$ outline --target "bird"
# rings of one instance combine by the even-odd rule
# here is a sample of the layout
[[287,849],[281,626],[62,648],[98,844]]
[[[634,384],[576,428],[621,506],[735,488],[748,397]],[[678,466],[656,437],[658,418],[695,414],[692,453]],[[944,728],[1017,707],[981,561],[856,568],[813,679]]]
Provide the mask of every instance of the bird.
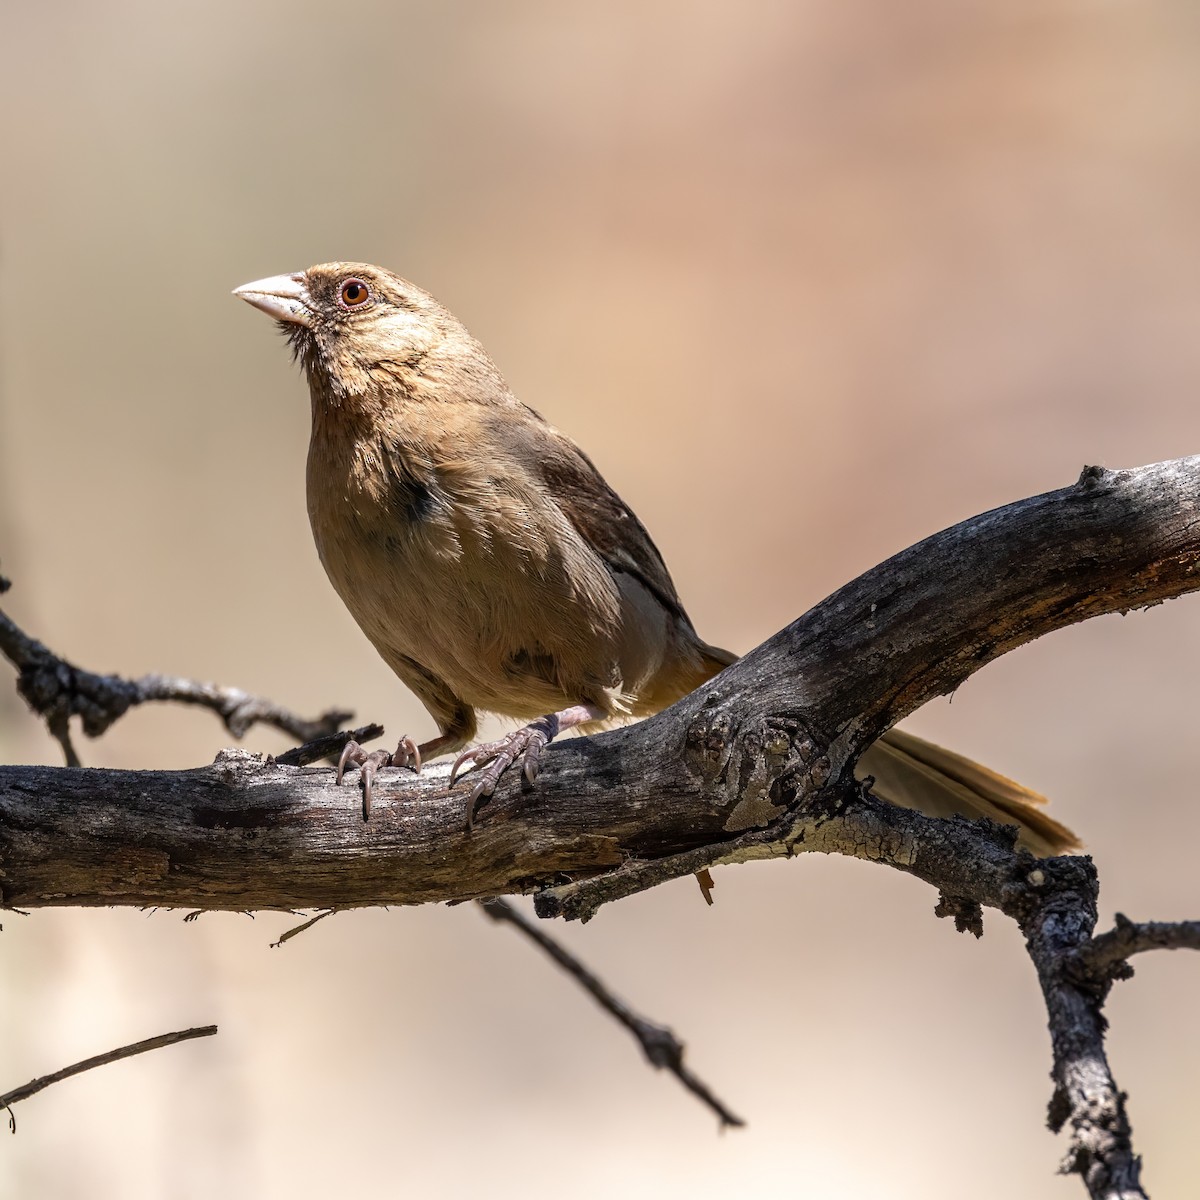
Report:
[[[450,782],[466,767],[477,773],[466,804],[466,829],[505,771],[517,764],[532,783],[547,744],[568,728],[588,732],[664,709],[731,665],[738,656],[702,641],[687,615],[661,554],[640,520],[574,442],[514,395],[490,355],[455,316],[424,290],[384,268],[363,263],[334,262],[241,285],[233,293],[277,321],[306,377],[312,404],[306,476],[308,515],[320,560],[336,592],[387,665],[420,699],[437,725],[438,735],[420,744],[405,735],[392,753],[347,742],[336,772],[340,784],[348,767],[359,766],[365,820],[371,813],[373,779],[384,766],[419,768],[431,756],[456,752]],[[865,751],[856,768],[882,798],[937,816],[957,814],[1018,825],[1018,844],[1042,857],[1077,847],[1073,833],[1044,812],[1045,798],[971,760],[893,727]],[[478,711],[502,715],[525,723],[497,740],[474,746]]]

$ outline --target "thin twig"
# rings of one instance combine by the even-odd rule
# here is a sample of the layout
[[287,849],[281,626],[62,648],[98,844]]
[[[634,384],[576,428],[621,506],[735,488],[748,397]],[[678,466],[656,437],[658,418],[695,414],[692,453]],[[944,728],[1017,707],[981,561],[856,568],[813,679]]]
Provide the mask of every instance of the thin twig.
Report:
[[133,682],[137,695],[135,703],[169,701],[206,707],[217,713],[232,736],[239,739],[256,723],[264,723],[305,741],[336,732],[341,725],[353,717],[353,713],[346,710],[328,710],[314,720],[306,719],[267,699],[247,693],[239,689],[167,675],[151,674]]
[[668,1027],[658,1025],[639,1015],[611,992],[605,984],[576,958],[505,900],[499,897],[479,901],[480,908],[493,920],[511,924],[542,949],[571,976],[608,1012],[634,1035],[650,1063],[657,1068],[666,1068],[690,1091],[716,1114],[722,1127],[743,1127],[745,1122],[729,1110],[683,1063],[685,1047]]
[[75,1075],[129,1057],[195,1038],[212,1036],[217,1033],[217,1025],[209,1025],[159,1035],[83,1060],[45,1076],[36,1078],[22,1086],[0,1095],[0,1106],[9,1110],[10,1130],[15,1133],[15,1118],[11,1112],[11,1105],[29,1098],[53,1084]]
[[353,729],[323,735],[294,748],[274,756],[276,763],[287,766],[302,766],[338,755],[348,741],[353,740],[361,744],[381,737],[384,731],[383,726],[374,723]]
[[48,727],[51,734],[59,743],[63,751],[65,762],[68,767],[77,768],[82,766],[82,762],[75,748],[70,735],[69,714],[62,708],[55,708],[46,718]]
[[0,610],[0,651],[18,670],[17,689],[35,713],[44,718],[51,733],[62,745],[67,765],[78,766],[81,762],[71,743],[68,722],[74,715],[81,719],[83,730],[90,737],[99,736],[131,708],[144,703],[169,701],[205,707],[215,712],[233,737],[241,739],[255,723],[264,723],[306,743],[323,736],[333,735],[354,716],[351,711],[331,709],[314,719],[303,718],[276,703],[238,689],[162,674],[149,674],[133,681],[113,674],[101,675],[75,666],[23,631],[10,617]]
[[281,935],[277,941],[270,943],[270,948],[278,948],[291,939],[306,931],[320,921],[336,912],[336,909],[327,909],[315,915],[301,924],[290,929]]
[[1132,973],[1118,969],[1134,954],[1159,949],[1185,949],[1200,950],[1200,921],[1158,922],[1134,922],[1121,913],[1117,913],[1113,930],[1095,936],[1076,950],[1072,965],[1073,969],[1097,977],[1120,978]]

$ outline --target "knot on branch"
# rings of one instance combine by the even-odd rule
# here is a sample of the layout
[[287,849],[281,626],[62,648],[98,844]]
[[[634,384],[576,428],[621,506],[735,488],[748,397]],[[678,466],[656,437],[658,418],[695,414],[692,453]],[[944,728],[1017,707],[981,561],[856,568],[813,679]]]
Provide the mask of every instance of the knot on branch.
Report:
[[1085,465],[1078,479],[1076,486],[1086,491],[1094,491],[1107,487],[1111,488],[1127,477],[1129,473],[1112,470],[1100,465]]
[[212,764],[214,772],[221,782],[228,786],[234,786],[249,773],[257,773],[268,761],[267,756],[238,747],[231,747],[220,750],[215,757]]
[[935,915],[940,918],[953,918],[957,932],[963,933],[968,932],[981,939],[983,933],[983,918],[982,905],[978,900],[966,897],[953,895],[943,891],[939,895],[939,899],[935,909]]
[[1082,1109],[1074,1106],[1057,1089],[1049,1109],[1047,1125],[1056,1134],[1069,1122],[1072,1128],[1072,1144],[1059,1166],[1059,1174],[1077,1174],[1082,1178],[1092,1196],[1143,1196],[1140,1183],[1141,1159],[1132,1151],[1131,1130],[1126,1107],[1127,1093],[1119,1091]]
[[1018,860],[1021,873],[1004,891],[1001,900],[1002,911],[1017,921],[1026,937],[1037,936],[1080,942],[1089,937],[1097,916],[1099,882],[1093,860],[1085,855],[1068,855],[1038,860],[1022,852]]
[[635,1018],[635,1031],[647,1059],[654,1067],[678,1072],[683,1068],[684,1046],[670,1029],[656,1024],[643,1018]]
[[34,712],[51,722],[62,721],[71,716],[78,716],[87,735],[93,737],[101,735],[134,704],[140,700],[134,683],[115,676],[100,676],[81,670],[47,652],[45,657],[37,656],[21,667],[16,688]]
[[802,799],[820,790],[829,780],[832,770],[829,756],[801,722],[792,718],[770,716],[738,727],[726,712],[717,712],[707,705],[687,727],[684,744],[684,764],[717,794],[716,802],[730,810],[724,828],[731,833],[767,826]]

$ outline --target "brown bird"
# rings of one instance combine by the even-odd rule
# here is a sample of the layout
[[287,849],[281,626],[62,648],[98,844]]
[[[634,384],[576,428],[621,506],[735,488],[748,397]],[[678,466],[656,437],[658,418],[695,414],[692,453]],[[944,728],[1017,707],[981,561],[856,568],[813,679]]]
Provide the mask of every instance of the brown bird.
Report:
[[[467,827],[479,802],[518,758],[532,781],[544,746],[561,731],[655,713],[699,686],[737,658],[702,641],[692,627],[661,556],[644,527],[575,444],[514,396],[488,354],[455,317],[420,288],[377,266],[332,263],[243,285],[234,293],[280,322],[310,383],[312,426],[307,468],[308,510],[318,553],[332,584],[382,658],[432,713],[440,734],[419,746],[406,736],[393,754],[348,744],[337,771],[360,764],[366,817],[370,811],[372,778],[383,765],[419,767],[423,758],[464,748],[476,733],[476,709],[530,721],[510,735],[459,754],[451,774],[471,763],[480,771],[468,802]],[[1045,799],[962,757],[893,729],[859,760],[881,796],[935,815],[985,816],[1021,827],[1021,843],[1041,855],[1075,847],[1073,834],[1039,810]]]

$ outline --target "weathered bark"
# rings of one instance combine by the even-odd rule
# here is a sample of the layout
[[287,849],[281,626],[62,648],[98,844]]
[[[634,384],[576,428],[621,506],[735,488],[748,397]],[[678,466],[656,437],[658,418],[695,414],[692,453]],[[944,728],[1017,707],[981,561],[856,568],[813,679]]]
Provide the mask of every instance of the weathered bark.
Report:
[[[0,767],[0,895],[7,906],[130,904],[232,909],[418,903],[555,887],[541,908],[587,916],[596,900],[615,897],[708,864],[813,847],[814,828],[799,847],[796,820],[807,827],[851,806],[818,840],[824,849],[852,849],[858,800],[844,788],[858,754],[883,730],[932,697],[951,691],[980,666],[1019,644],[1088,617],[1156,603],[1198,587],[1200,458],[1126,471],[1089,470],[1071,487],[1006,506],[939,533],[859,577],[669,711],[635,726],[553,746],[534,788],[509,775],[470,836],[462,828],[465,786],[447,790],[445,770],[386,773],[374,817],[364,825],[353,789],[335,787],[330,768],[288,768],[233,750],[211,766],[177,773]],[[913,815],[872,813],[898,833]],[[976,896],[973,866],[956,895]],[[569,886],[601,874],[595,885]]]
[[1097,880],[1088,858],[1037,859],[1014,849],[1014,832],[982,822],[939,821],[877,801],[853,782],[857,756],[885,729],[931,698],[951,691],[983,664],[1030,639],[1093,616],[1154,604],[1200,587],[1200,458],[1126,471],[1087,469],[1072,487],[1006,506],[937,534],[859,577],[672,709],[636,726],[551,747],[535,787],[510,772],[469,835],[463,828],[465,784],[448,790],[445,767],[384,775],[371,821],[363,824],[356,791],[334,786],[332,769],[284,766],[240,751],[225,751],[211,767],[177,773],[0,767],[0,898],[6,906],[129,904],[238,909],[420,903],[534,890],[539,913],[586,919],[602,904],[709,865],[817,850],[878,860],[923,878],[941,891],[938,913],[980,933],[982,907],[997,908],[1021,924],[1049,1013],[1054,1059],[1050,1125],[1072,1131],[1065,1169],[1080,1174],[1093,1197],[1142,1197],[1124,1106],[1104,1056],[1102,1007],[1113,980],[1128,972],[1123,958],[1152,944],[1194,945],[1194,930],[1115,933],[1094,942]]

